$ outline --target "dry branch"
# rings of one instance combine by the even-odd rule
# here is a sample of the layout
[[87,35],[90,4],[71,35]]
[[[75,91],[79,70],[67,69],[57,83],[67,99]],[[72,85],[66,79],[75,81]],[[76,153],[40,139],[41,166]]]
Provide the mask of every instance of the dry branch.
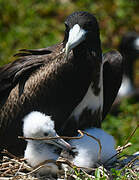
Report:
[[81,139],[84,135],[79,129],[78,131],[80,134],[80,136],[74,137],[61,136],[57,137],[44,137],[38,138],[28,137],[18,136],[19,139],[30,140],[47,140],[60,139],[71,139],[69,140],[74,139]]

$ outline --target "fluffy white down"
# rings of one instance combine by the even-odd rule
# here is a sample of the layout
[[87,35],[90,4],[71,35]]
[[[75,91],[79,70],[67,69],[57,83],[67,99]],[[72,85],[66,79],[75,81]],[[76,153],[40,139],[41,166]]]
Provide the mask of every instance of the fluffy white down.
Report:
[[[35,111],[30,113],[23,119],[24,123],[23,128],[23,132],[25,137],[44,137],[44,132],[55,132],[54,128],[54,124],[50,117],[43,114],[39,112]],[[24,155],[24,156],[27,160],[28,164],[29,164],[33,167],[44,161],[48,159],[52,159],[55,160],[59,157],[58,156],[55,152],[56,147],[55,146],[51,146],[45,143],[45,141],[38,141],[28,140],[26,149]],[[50,163],[43,167],[44,168],[39,169],[39,173],[42,174],[56,174],[58,170],[57,166],[54,164]]]
[[[55,152],[54,154],[54,149],[44,144],[37,144],[30,142],[28,142],[24,155],[24,158],[26,158],[28,163],[29,164],[33,167],[37,166],[40,163],[46,160],[50,159],[57,160],[58,156],[59,157]],[[56,165],[52,163],[47,163],[49,164],[45,164],[47,165],[40,169],[39,168],[39,173],[42,174],[56,174],[58,171],[58,169]]]
[[23,122],[24,120],[23,128],[24,136],[27,137],[31,137],[37,135],[38,132],[46,131],[50,129],[50,130],[54,130],[54,123],[51,119],[50,116],[46,116],[46,115],[42,113],[37,111],[34,111],[28,114],[28,115],[24,117]]
[[[99,146],[97,141],[85,135],[84,137],[78,140],[71,140],[70,143],[73,146],[75,146],[77,151],[78,151],[78,155],[74,158],[73,163],[78,166],[85,167],[93,167],[98,160],[98,158]],[[115,145],[115,141],[113,137],[105,132],[101,129],[95,128],[91,128],[84,131],[99,139],[101,143],[102,148],[101,155],[101,162],[103,163],[116,154]],[[115,161],[116,159],[116,157],[109,161],[110,162]]]

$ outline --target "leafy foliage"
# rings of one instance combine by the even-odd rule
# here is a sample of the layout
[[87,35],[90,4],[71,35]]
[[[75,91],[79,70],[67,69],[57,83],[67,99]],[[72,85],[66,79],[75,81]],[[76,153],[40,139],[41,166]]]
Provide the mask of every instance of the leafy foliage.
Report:
[[64,27],[63,23],[66,17],[71,13],[78,10],[83,10],[91,12],[95,14],[99,21],[100,25],[101,33],[101,37],[103,44],[103,50],[111,47],[116,47],[122,34],[127,31],[134,30],[139,31],[138,21],[139,19],[138,15],[139,3],[137,0],[132,1],[130,0],[114,0],[110,1],[98,0],[99,1],[89,0],[86,1],[82,0],[75,1],[69,0],[29,0],[31,1],[25,0],[20,1],[16,0],[0,0],[0,30],[0,63],[1,65],[8,62],[12,60],[12,56],[18,49],[23,48],[36,48],[45,47],[53,44],[62,40],[63,36]]
[[[138,26],[139,18],[138,14],[139,4],[138,0],[96,0],[98,1],[92,0],[41,0],[21,0],[23,1],[15,0],[0,0],[0,66],[13,60],[12,55],[16,53],[18,49],[27,48],[40,48],[48,46],[56,43],[62,41],[63,37],[64,27],[63,23],[66,17],[71,13],[75,11],[80,10],[88,11],[95,14],[99,22],[101,35],[102,45],[103,49],[106,50],[109,48],[117,48],[119,42],[121,37],[125,32],[130,31],[139,31],[139,24]],[[118,145],[122,145],[131,132],[135,127],[139,118],[139,103],[133,103],[129,101],[124,101],[120,107],[121,111],[117,116],[109,115],[106,119],[103,125],[104,129],[114,135]],[[131,140],[133,146],[126,151],[132,152],[137,150],[137,138],[139,135],[139,129]],[[139,71],[137,71],[138,76],[139,78]]]
[[[120,111],[117,115],[113,115],[109,114],[106,118],[104,124],[103,122],[103,127],[104,129],[115,137],[118,146],[119,145],[124,145],[127,139],[133,131],[137,126],[139,118],[139,103],[136,102],[132,99],[125,99],[121,104],[119,110]],[[134,137],[131,137],[130,141],[132,144],[133,145],[125,150],[124,149],[124,153],[132,153],[132,154],[137,151],[138,151],[138,145],[139,127],[133,136]]]

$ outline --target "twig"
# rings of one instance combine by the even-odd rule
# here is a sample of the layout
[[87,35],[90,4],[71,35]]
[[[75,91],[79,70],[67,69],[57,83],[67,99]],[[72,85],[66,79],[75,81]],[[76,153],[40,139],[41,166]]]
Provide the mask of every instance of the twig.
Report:
[[82,172],[89,178],[92,178],[92,175],[89,174],[81,168]]
[[99,146],[98,159],[99,161],[101,158],[101,154],[102,148],[101,143],[99,139],[91,135],[84,131],[80,131],[84,134],[85,134],[90,137],[94,139],[98,142]]
[[[15,159],[9,159],[15,163],[20,164],[18,165],[22,165],[23,164]],[[32,170],[32,168],[28,166],[25,164],[24,163],[25,168],[30,171]]]
[[75,167],[78,169],[84,169],[89,171],[93,171],[95,169],[93,168],[89,168],[78,166],[77,166],[71,162],[67,159],[63,158],[60,157],[56,162],[57,163],[61,163],[66,164],[72,168],[76,168]]
[[12,158],[17,159],[19,160],[20,158],[7,151],[6,149],[3,149],[3,151],[1,151],[1,153],[6,154]]
[[112,159],[118,155],[125,149],[128,147],[129,147],[133,144],[130,143],[128,143],[125,145],[121,147],[119,145],[116,150],[117,152],[117,153],[104,162],[104,166],[105,165]]
[[8,173],[12,171],[13,170],[9,169],[7,170],[1,174],[1,177],[3,177]]
[[5,167],[11,163],[13,162],[3,162],[0,166],[1,167],[4,169],[4,167]]
[[98,168],[102,176],[104,176],[108,179],[109,174],[108,171],[103,167],[105,166],[99,166]]
[[61,136],[57,137],[46,137],[38,138],[28,137],[18,136],[19,139],[32,140],[47,140],[60,139],[81,139],[84,135],[79,129],[78,131],[80,134],[80,136],[74,137]]
[[135,172],[134,173],[132,169],[128,169],[128,172],[129,170],[131,174],[132,174],[137,180],[138,176]]
[[44,160],[44,161],[40,163],[36,166],[32,169],[34,169],[38,168],[40,166],[50,163],[55,163],[56,165],[56,160],[50,159],[46,160]]
[[30,175],[33,173],[34,173],[46,165],[44,164],[34,169],[30,172],[26,173],[25,176]]
[[131,134],[130,134],[125,143],[125,145],[126,145],[135,133],[139,126],[139,124],[138,124]]
[[77,166],[75,165],[67,159],[63,158],[60,157],[56,162],[56,164],[60,164],[58,163],[63,164],[61,163],[66,164],[72,168]]
[[129,167],[138,159],[139,161],[139,156],[138,156],[133,159],[126,165],[125,166],[124,168],[128,168]]
[[130,143],[128,143],[121,147],[119,145],[116,150],[117,151],[119,152],[117,154],[121,153],[122,151],[128,147],[129,147],[133,144],[129,142]]
[[13,180],[13,178],[5,177],[0,177],[0,180]]
[[[37,171],[43,167],[47,165],[45,164],[51,163],[55,163],[56,165],[56,161],[52,159],[48,159],[50,160],[46,160],[40,163],[36,166],[34,167],[32,171],[24,175],[29,175]],[[51,166],[46,166],[49,167]]]
[[23,166],[24,164],[24,162],[22,162],[14,176],[18,176],[17,175]]

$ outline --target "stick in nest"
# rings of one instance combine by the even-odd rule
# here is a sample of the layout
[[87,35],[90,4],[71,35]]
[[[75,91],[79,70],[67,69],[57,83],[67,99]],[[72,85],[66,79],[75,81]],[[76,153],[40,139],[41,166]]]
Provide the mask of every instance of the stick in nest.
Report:
[[58,163],[63,164],[67,164],[69,167],[74,168],[81,169],[85,169],[91,171],[95,170],[93,169],[95,168],[89,168],[77,166],[71,162],[67,159],[60,157],[56,162],[56,164],[60,164]]
[[138,124],[131,134],[130,134],[125,143],[125,145],[126,145],[135,133],[138,128],[139,128],[139,124]]
[[[81,135],[77,137],[65,137],[67,136],[56,137],[52,138],[52,137],[43,138],[39,138],[23,137],[18,137],[22,139],[33,140],[43,140],[58,139],[60,138],[65,139],[79,139],[83,137],[85,135],[86,135],[94,139],[98,142],[99,146],[99,148],[98,159],[100,160],[101,151],[102,147],[100,141],[100,140],[93,136],[83,131],[79,130],[78,129],[78,133]],[[28,173],[25,175],[31,174],[35,172],[46,164],[52,162],[50,163],[55,163],[57,162],[53,160],[49,161],[51,160],[45,160],[45,161],[41,163],[34,168]],[[12,157],[12,158],[19,159],[19,158],[13,155],[7,151],[6,150],[2,153],[5,153]],[[70,164],[68,160],[62,162],[60,163],[65,163],[69,165],[69,166],[73,168],[74,167],[76,167],[76,166],[71,163]],[[84,167],[77,167],[78,168],[82,168],[87,169]],[[89,168],[89,170],[92,170],[92,168]],[[18,169],[18,171],[17,174],[19,171]],[[20,163],[22,164],[22,165],[24,164]],[[20,166],[22,167],[21,165]]]
[[22,159],[18,157],[9,152],[8,150],[4,149],[0,152],[3,154],[7,154],[9,157],[20,160]]
[[81,139],[84,135],[79,129],[78,131],[80,134],[80,136],[74,137],[61,136],[57,137],[48,137],[36,138],[28,137],[18,136],[19,139],[30,140],[48,140],[59,139],[63,138],[61,139]]
[[97,138],[84,131],[80,131],[84,134],[85,134],[90,137],[96,140],[97,141],[99,146],[98,159],[99,161],[101,158],[101,154],[102,148],[100,140]]
[[127,139],[124,145],[122,146],[118,146],[116,150],[118,152],[116,154],[107,160],[104,164],[107,164],[108,162],[109,161],[113,158],[118,155],[125,149],[131,146],[132,145],[129,141],[135,133],[139,126],[139,124],[138,124],[133,131],[132,133],[131,131],[131,133]]
[[25,137],[20,136],[17,138],[28,140],[48,140],[59,139],[63,138],[61,139],[71,139],[69,140],[74,139],[81,139],[84,135],[85,134],[90,137],[94,139],[98,142],[99,146],[98,160],[100,160],[101,156],[102,147],[100,141],[100,140],[93,136],[89,134],[84,131],[78,130],[78,132],[80,135],[81,136],[73,137],[62,136],[56,137],[49,137],[45,138],[47,137],[39,138]]

